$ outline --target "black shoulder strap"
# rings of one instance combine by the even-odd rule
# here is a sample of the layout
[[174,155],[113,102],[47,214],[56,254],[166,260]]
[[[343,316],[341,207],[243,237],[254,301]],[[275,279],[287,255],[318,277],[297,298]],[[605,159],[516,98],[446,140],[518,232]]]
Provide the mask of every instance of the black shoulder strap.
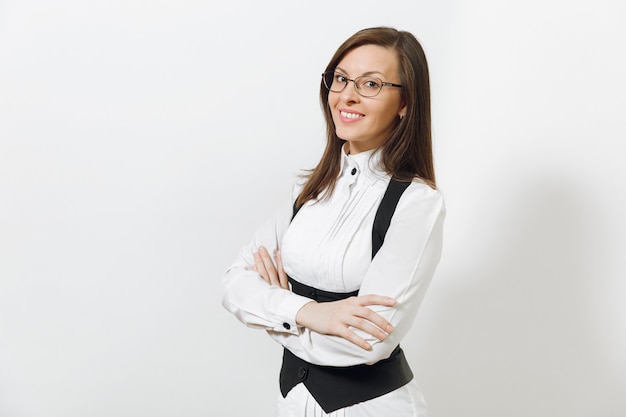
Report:
[[[376,213],[372,230],[372,259],[381,247],[388,229],[399,200],[403,193],[410,184],[410,182],[404,182],[391,178],[381,202]],[[293,208],[292,221],[301,207],[294,202]]]
[[372,259],[381,247],[400,198],[411,182],[402,182],[395,179],[391,178],[382,200],[377,211],[374,221],[372,231]]
[[294,200],[292,212],[292,216],[291,220],[292,222],[298,212],[302,206],[303,205],[297,206],[297,197],[295,202]]

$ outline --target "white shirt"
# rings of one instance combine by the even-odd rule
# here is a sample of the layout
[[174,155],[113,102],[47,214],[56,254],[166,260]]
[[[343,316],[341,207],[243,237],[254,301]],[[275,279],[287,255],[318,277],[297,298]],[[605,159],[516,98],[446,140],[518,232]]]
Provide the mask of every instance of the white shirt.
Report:
[[[371,256],[373,220],[390,178],[380,166],[380,153],[373,150],[353,155],[342,154],[340,174],[332,197],[316,202],[308,201],[291,222],[293,203],[302,186],[295,186],[291,196],[277,211],[274,217],[257,231],[249,244],[243,247],[234,263],[227,271],[224,278],[223,305],[246,325],[266,330],[273,339],[304,360],[318,365],[345,366],[375,362],[387,358],[410,329],[440,257],[445,207],[441,194],[422,182],[413,181],[400,198],[382,247],[372,260]],[[398,300],[394,307],[370,306],[394,326],[394,330],[383,342],[359,330],[354,330],[372,346],[371,350],[365,350],[340,337],[323,335],[296,325],[295,318],[299,309],[311,300],[267,283],[251,268],[254,264],[253,254],[261,244],[271,253],[280,246],[285,271],[292,278],[304,284],[327,291],[348,292],[359,289],[359,295],[374,294],[388,296]],[[369,416],[374,409],[398,404],[394,392],[424,405],[417,384],[411,383],[386,395],[330,414],[340,416]],[[316,404],[304,386],[300,383],[287,397],[279,400],[279,410],[289,408],[288,416],[326,416],[319,406],[311,408],[311,404]],[[413,405],[397,416],[420,416]]]

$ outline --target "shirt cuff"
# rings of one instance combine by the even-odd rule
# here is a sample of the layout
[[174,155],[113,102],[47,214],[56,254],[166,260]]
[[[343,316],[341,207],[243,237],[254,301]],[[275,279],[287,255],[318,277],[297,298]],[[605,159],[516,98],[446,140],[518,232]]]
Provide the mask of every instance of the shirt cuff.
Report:
[[284,299],[279,304],[276,309],[275,313],[274,322],[278,324],[271,330],[278,332],[299,335],[299,329],[296,323],[296,316],[299,310],[306,304],[310,302],[315,302],[312,299],[289,292],[286,292]]

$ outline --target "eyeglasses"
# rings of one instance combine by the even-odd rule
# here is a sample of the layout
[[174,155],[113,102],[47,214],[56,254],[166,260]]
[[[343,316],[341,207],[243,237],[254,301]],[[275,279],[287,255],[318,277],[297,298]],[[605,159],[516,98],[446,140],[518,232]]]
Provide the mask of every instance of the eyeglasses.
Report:
[[354,84],[355,90],[361,96],[369,98],[377,96],[384,86],[401,88],[401,85],[383,81],[377,77],[367,76],[361,76],[354,79],[350,79],[342,73],[334,71],[327,71],[322,74],[323,84],[330,92],[342,92],[351,80]]

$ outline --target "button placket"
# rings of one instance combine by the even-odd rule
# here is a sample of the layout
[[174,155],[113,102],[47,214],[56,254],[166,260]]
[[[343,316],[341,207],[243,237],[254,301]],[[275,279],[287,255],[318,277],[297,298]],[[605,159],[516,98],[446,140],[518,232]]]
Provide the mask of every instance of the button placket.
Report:
[[359,173],[359,168],[356,164],[352,163],[349,163],[345,170],[345,176],[347,184],[350,186],[357,182],[357,178],[359,177],[360,171]]

